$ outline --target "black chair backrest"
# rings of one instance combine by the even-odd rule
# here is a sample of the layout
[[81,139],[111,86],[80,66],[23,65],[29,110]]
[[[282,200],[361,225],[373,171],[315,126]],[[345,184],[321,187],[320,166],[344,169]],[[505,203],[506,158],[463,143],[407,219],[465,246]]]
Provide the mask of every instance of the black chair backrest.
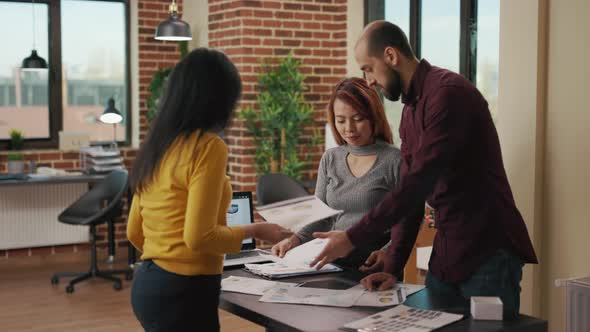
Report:
[[62,212],[58,217],[61,222],[72,224],[89,224],[103,222],[105,218],[118,207],[121,199],[127,190],[128,174],[126,170],[115,170],[110,173],[102,180],[94,185],[92,189],[86,193]]
[[264,205],[285,200],[309,195],[309,193],[302,184],[287,175],[281,174],[266,174],[261,176],[258,180],[256,189],[257,201],[259,205]]

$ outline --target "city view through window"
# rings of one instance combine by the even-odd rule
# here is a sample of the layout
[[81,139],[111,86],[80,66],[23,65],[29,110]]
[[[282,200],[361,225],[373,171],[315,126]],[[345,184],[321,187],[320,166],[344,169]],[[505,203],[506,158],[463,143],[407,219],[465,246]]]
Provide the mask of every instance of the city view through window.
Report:
[[[123,122],[116,126],[117,141],[123,141],[126,137],[127,105],[127,89],[126,20],[124,3],[72,0],[62,0],[61,5],[61,44],[62,80],[51,84],[62,84],[61,110],[50,109],[50,96],[49,71],[52,70],[48,47],[49,33],[49,17],[47,4],[16,3],[0,1],[0,29],[7,32],[12,27],[20,25],[31,27],[18,34],[7,34],[5,44],[9,46],[0,55],[0,139],[8,139],[10,129],[22,130],[27,139],[42,138],[50,138],[50,112],[62,112],[62,131],[89,133],[90,141],[113,141],[113,126],[101,123],[98,118],[105,108],[109,98],[114,98],[117,108],[123,116]],[[35,47],[39,55],[49,62],[49,70],[25,71],[21,70],[21,61],[31,53],[33,41],[33,28],[35,33]],[[109,24],[104,24],[104,17],[109,17]],[[33,26],[33,7],[35,22]]]

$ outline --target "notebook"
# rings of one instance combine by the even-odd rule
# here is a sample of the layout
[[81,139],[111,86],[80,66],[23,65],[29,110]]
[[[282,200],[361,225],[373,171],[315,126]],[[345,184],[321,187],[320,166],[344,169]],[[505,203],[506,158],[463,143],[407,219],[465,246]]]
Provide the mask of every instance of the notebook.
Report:
[[[234,192],[231,202],[227,212],[227,225],[232,226],[247,225],[254,222],[253,214],[252,193],[250,192]],[[255,248],[255,240],[252,238],[243,239],[242,247],[240,253],[230,254],[225,254],[224,264],[224,268],[241,266],[247,263],[253,263],[269,261],[268,257],[261,256],[263,255],[269,255],[272,253]]]
[[288,278],[289,277],[313,274],[336,272],[342,271],[341,267],[331,264],[327,264],[318,270],[314,267],[308,266],[311,262],[322,250],[329,240],[326,239],[316,239],[307,242],[288,251],[284,258],[272,257],[273,262],[262,264],[246,264],[245,269],[254,274],[270,279]]

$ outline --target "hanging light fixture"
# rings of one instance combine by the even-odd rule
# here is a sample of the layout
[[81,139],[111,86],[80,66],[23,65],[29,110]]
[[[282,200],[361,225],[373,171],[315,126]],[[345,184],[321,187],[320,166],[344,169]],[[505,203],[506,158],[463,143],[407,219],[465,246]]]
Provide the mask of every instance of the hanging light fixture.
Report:
[[159,24],[157,28],[156,27],[155,38],[156,40],[177,41],[181,41],[192,40],[192,35],[191,31],[190,26],[187,22],[181,20],[178,15],[178,7],[175,0],[173,0],[169,7],[169,18]]
[[46,60],[41,57],[37,54],[36,47],[36,35],[35,31],[36,26],[35,13],[35,5],[34,0],[32,0],[32,15],[33,23],[32,27],[33,37],[33,46],[32,51],[30,56],[26,58],[22,61],[22,70],[40,70],[48,68]]

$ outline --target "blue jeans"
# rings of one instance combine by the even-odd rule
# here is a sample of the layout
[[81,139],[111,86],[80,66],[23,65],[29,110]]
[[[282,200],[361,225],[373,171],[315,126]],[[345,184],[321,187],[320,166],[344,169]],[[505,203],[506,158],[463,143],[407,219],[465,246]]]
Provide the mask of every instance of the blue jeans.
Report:
[[172,331],[176,332],[193,331],[216,332],[220,330],[218,315],[221,275],[183,276],[167,271],[160,267],[151,260],[145,260],[135,273],[131,291],[131,297],[132,307],[135,315],[146,332],[165,332]]
[[516,317],[519,313],[522,270],[523,264],[521,260],[510,252],[500,249],[492,257],[475,271],[469,279],[458,283],[447,283],[440,280],[429,272],[427,273],[426,282],[426,286],[431,290],[439,294],[451,294],[455,296],[462,296],[467,301],[473,296],[495,296],[500,297],[503,303],[504,319],[510,319]]

